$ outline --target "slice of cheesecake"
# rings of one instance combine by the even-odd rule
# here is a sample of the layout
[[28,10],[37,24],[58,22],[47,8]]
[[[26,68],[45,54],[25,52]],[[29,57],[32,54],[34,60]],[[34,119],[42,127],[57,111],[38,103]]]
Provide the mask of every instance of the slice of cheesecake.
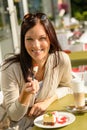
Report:
[[43,124],[46,125],[53,125],[51,126],[55,125],[56,121],[56,118],[54,114],[52,113],[47,113],[43,115]]

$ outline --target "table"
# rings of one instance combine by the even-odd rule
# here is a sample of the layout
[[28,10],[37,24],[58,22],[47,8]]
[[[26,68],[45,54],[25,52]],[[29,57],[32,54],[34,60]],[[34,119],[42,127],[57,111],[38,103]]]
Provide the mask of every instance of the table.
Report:
[[[87,113],[83,114],[78,114],[74,116],[76,116],[76,120],[71,124],[67,126],[59,128],[53,129],[51,130],[87,130]],[[73,104],[74,100],[73,95],[69,94],[71,95],[68,95],[58,100],[57,100],[48,107],[47,111],[51,110],[55,110],[53,109],[58,110],[62,110],[60,111],[64,110],[63,111],[65,110],[65,106]],[[32,130],[47,130],[49,129],[45,129],[34,126]]]
[[72,66],[86,65],[87,65],[87,51],[79,51],[77,52],[72,52],[69,54],[69,58],[70,56]]

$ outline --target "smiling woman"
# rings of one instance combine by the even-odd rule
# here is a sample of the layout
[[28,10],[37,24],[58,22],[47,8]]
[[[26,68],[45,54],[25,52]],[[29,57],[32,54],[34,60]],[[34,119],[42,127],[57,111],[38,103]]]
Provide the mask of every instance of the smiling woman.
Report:
[[[51,22],[48,18],[46,14],[42,13],[37,13],[35,14],[28,14],[24,16],[21,26],[21,44],[20,53],[16,55],[14,55],[9,58],[5,59],[2,66],[2,72],[1,77],[2,85],[2,89],[4,97],[4,101],[7,112],[9,117],[11,121],[10,127],[18,126],[19,130],[26,130],[26,128],[29,130],[33,123],[34,118],[44,113],[48,107],[51,103],[59,98],[60,98],[60,87],[61,89],[62,95],[61,97],[65,96],[67,93],[64,88],[68,91],[68,87],[72,86],[71,85],[71,78],[72,80],[71,71],[71,63],[68,55],[62,51],[58,41],[57,38],[55,30]],[[35,65],[38,67],[37,72],[35,73],[33,72]]]

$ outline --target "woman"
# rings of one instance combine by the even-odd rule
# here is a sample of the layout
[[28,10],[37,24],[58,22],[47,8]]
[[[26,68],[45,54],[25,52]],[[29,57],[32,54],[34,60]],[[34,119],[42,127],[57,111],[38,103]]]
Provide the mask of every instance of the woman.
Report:
[[[59,89],[57,88],[60,86],[65,86],[66,88],[70,86],[71,78],[71,65],[70,60],[67,54],[66,54],[62,51],[58,41],[57,38],[53,25],[44,13],[38,13],[34,14],[29,14],[25,15],[21,26],[21,45],[20,54],[16,55],[5,60],[5,61],[2,68],[2,89],[4,97],[4,100],[8,115],[11,121],[11,126],[17,126],[18,124],[19,130],[23,130],[28,129],[31,125],[32,120],[36,117],[44,113],[48,106],[54,101],[59,98],[60,93],[57,93]],[[35,77],[33,80],[33,68],[36,64],[38,66],[38,70],[36,74],[35,73]]]

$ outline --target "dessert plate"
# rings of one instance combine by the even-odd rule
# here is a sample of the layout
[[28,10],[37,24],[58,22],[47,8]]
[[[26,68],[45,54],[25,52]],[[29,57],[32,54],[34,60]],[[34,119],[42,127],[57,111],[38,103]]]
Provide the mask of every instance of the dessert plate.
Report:
[[77,114],[82,114],[87,112],[87,105],[86,103],[85,107],[81,108],[75,108],[77,107],[70,105],[72,106],[66,106],[66,110],[69,112]]
[[36,127],[45,128],[56,128],[63,127],[70,124],[74,122],[76,118],[75,115],[71,114],[73,113],[65,112],[58,112],[58,117],[66,117],[67,119],[67,121],[63,123],[56,123],[56,124],[52,126],[48,125],[44,125],[43,122],[43,115],[42,115],[38,117],[34,120],[34,125],[38,126]]

